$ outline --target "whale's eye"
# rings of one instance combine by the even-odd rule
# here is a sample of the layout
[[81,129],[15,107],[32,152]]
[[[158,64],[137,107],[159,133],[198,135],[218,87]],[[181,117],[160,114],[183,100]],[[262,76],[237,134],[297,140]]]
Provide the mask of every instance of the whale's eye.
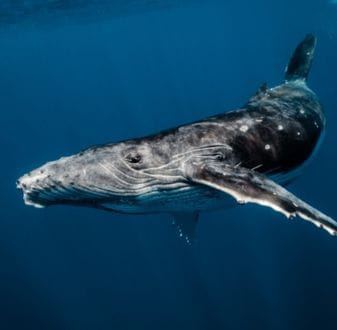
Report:
[[216,156],[216,160],[219,161],[224,161],[225,159],[224,155],[222,154],[217,154]]
[[125,158],[129,163],[134,163],[132,164],[138,163],[140,162],[142,158],[140,154],[138,153],[132,152],[128,154],[127,154]]

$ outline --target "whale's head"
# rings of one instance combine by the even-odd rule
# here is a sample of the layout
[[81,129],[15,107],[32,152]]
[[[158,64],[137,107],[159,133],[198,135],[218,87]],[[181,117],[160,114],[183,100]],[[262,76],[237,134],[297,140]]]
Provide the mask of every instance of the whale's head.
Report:
[[119,210],[127,210],[128,206],[134,206],[141,203],[145,196],[161,191],[179,187],[185,185],[181,172],[181,157],[170,156],[170,153],[164,153],[162,147],[155,147],[147,143],[141,143],[137,141],[128,141],[89,148],[77,154],[67,157],[63,157],[58,160],[50,162],[22,176],[17,182],[17,187],[23,191],[25,204],[41,207],[58,204],[69,204],[82,206],[103,207],[107,205],[112,206]]

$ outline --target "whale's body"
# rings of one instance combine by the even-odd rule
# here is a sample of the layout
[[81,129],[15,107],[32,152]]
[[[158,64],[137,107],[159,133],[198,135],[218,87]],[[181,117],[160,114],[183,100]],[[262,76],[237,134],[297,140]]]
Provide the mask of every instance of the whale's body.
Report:
[[264,85],[241,109],[222,114],[145,137],[89,148],[75,155],[51,162],[19,179],[17,186],[23,190],[25,203],[39,207],[60,204],[65,204],[94,207],[111,211],[127,213],[172,213],[181,232],[188,240],[192,237],[199,212],[233,205],[237,202],[241,203],[252,202],[273,208],[289,217],[297,215],[335,234],[337,229],[337,223],[333,220],[302,201],[282,187],[296,176],[300,167],[310,158],[317,147],[325,127],[325,119],[321,106],[315,93],[307,87],[306,81],[312,61],[316,40],[312,35],[308,35],[297,47],[287,68],[285,82],[277,87],[269,89]]

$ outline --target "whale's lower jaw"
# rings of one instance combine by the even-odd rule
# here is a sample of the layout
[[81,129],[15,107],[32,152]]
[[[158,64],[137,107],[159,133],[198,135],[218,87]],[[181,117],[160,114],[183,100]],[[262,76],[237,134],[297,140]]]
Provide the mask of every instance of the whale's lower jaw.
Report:
[[29,206],[32,206],[38,208],[43,208],[47,205],[33,198],[37,195],[36,194],[30,187],[30,185],[33,181],[34,180],[30,179],[30,175],[26,174],[17,180],[16,185],[17,189],[18,189],[22,190],[24,203]]
[[23,197],[24,201],[25,204],[29,206],[32,206],[36,208],[44,208],[47,206],[41,203],[36,202],[30,199],[30,196],[25,193],[24,193]]

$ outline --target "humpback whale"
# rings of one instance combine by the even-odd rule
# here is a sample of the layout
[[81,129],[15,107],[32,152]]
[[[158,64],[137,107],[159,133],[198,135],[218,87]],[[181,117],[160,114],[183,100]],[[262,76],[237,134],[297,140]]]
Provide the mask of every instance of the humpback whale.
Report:
[[239,109],[221,114],[144,137],[88,148],[74,155],[50,162],[22,176],[17,182],[17,187],[22,190],[25,203],[37,207],[43,207],[62,204],[91,207],[108,211],[133,214],[166,213],[172,214],[180,235],[189,242],[193,240],[199,213],[207,210],[223,208],[238,204],[253,203],[274,209],[289,218],[297,216],[309,221],[333,235],[337,235],[337,224],[334,220],[303,201],[287,190],[285,186],[298,175],[298,170],[310,159],[317,148],[325,128],[325,116],[315,93],[308,87],[307,83],[317,39],[309,33],[297,46],[286,68],[283,83],[271,89],[265,84]]

